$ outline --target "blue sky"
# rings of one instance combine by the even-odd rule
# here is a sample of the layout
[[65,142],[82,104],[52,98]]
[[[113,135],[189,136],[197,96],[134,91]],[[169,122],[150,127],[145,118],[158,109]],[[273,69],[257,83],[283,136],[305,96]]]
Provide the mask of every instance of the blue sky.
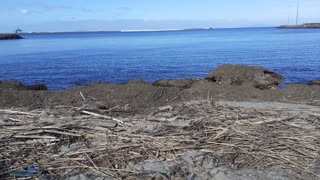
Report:
[[[0,32],[10,32],[17,27],[21,28],[25,31],[64,31],[99,30],[117,30],[124,29],[128,30],[143,29],[166,29],[212,27],[243,27],[276,26],[281,24],[295,23],[296,0],[89,0],[1,0],[0,13]],[[301,0],[300,23],[315,22],[320,22],[320,0]]]

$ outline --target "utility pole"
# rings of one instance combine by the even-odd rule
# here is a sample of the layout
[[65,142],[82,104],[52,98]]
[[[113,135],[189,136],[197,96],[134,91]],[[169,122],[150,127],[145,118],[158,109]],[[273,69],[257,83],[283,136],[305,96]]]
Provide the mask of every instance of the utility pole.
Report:
[[299,17],[299,12],[300,0],[297,0],[297,8],[296,21],[296,25],[298,25]]

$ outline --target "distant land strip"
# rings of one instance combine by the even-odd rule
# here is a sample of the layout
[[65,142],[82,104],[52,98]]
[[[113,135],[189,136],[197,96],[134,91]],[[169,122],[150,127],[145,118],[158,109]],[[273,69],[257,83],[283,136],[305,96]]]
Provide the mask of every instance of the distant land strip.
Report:
[[55,32],[24,32],[21,34],[55,34],[72,33],[105,33],[120,32],[118,33],[125,32],[158,32],[181,31],[201,30],[210,30],[214,28],[190,28],[188,29],[157,29],[133,30],[124,30],[104,31],[77,31]]
[[320,23],[305,23],[307,24],[297,25],[283,25],[278,28],[320,28]]

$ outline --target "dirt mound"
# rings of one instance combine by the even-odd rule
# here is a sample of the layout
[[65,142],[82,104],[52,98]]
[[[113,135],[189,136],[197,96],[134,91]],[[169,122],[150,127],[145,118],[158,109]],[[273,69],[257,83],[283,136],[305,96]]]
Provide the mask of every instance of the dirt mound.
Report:
[[[82,86],[60,91],[30,91],[18,89],[10,89],[0,88],[0,96],[2,99],[0,102],[0,107],[28,107],[32,108],[45,107],[49,107],[61,105],[74,106],[81,106],[89,104],[98,107],[106,109],[117,107],[126,107],[127,112],[135,113],[137,111],[141,112],[142,111],[167,104],[181,101],[184,93],[178,88],[157,87],[143,81],[139,80],[137,81],[133,81],[127,84],[116,85],[105,83],[94,83],[87,86]],[[120,109],[118,113],[122,113]]]
[[222,65],[208,75],[206,79],[210,80],[219,84],[238,86],[244,85],[245,86],[249,86],[261,89],[270,89],[277,88],[279,84],[283,83],[284,81],[284,77],[276,73],[261,67],[245,66],[237,65]]
[[[141,79],[130,81],[129,83],[116,85],[107,83],[95,83],[85,86],[75,87],[70,89],[58,91],[34,91],[37,90],[43,90],[47,89],[44,85],[26,86],[18,82],[0,82],[0,108],[15,107],[27,107],[31,108],[48,107],[63,105],[79,107],[89,105],[105,109],[117,107],[113,112],[116,114],[122,114],[122,109],[126,109],[125,113],[131,112],[132,113],[148,111],[156,107],[168,105],[178,102],[206,99],[237,101],[270,101],[289,102],[306,103],[316,105],[320,105],[320,90],[319,86],[298,85],[290,85],[284,89],[280,90],[274,89],[266,89],[262,90],[256,87],[258,82],[256,72],[261,73],[263,68],[255,68],[250,67],[247,74],[240,78],[248,77],[240,85],[232,83],[234,76],[224,81],[225,76],[218,70],[211,74],[221,74],[221,81],[212,79],[192,80],[194,79],[180,80],[165,80],[159,81],[153,84],[148,83]],[[270,73],[258,77],[264,77],[262,82],[268,82],[266,87],[270,87],[269,81],[273,86],[281,81],[272,80]],[[244,71],[245,67],[241,67],[239,71]],[[247,80],[251,78],[253,82]]]
[[160,80],[153,83],[154,86],[167,87],[175,87],[185,89],[189,88],[196,82],[200,80],[196,79],[182,79],[180,80]]
[[310,103],[308,104],[320,105],[320,86],[311,86],[300,84],[292,84],[290,85],[289,85],[282,90],[282,95],[281,99],[282,101],[293,102]]

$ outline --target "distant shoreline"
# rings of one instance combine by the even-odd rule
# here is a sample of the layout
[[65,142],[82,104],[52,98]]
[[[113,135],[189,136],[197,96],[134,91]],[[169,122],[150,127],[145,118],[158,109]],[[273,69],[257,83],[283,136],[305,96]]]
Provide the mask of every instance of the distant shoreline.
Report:
[[[201,31],[210,30],[231,29],[239,29],[258,28],[275,28],[286,29],[286,28],[290,29],[308,28],[313,29],[320,28],[320,23],[306,23],[308,24],[294,25],[283,25],[279,26],[253,27],[229,27],[201,28],[196,28],[176,29],[139,29],[119,30],[107,30],[89,31],[91,30],[85,31],[67,31],[39,32],[23,32],[18,34],[57,34],[76,33],[122,33],[149,32],[165,32],[184,31],[192,31],[197,30]],[[10,33],[2,32],[4,33],[0,33],[0,35],[3,34],[13,34],[15,33]]]
[[213,30],[232,29],[239,29],[266,28],[278,28],[275,26],[267,26],[265,27],[232,27],[228,28],[224,27],[206,28],[195,28],[177,29],[146,29],[128,30],[117,30],[111,31],[113,30],[92,31],[67,31],[49,32],[24,32],[20,34],[59,34],[78,33],[130,33],[149,32],[166,32],[185,31],[202,31]]
[[214,28],[190,28],[188,29],[151,29],[133,30],[123,30],[107,31],[75,31],[57,32],[24,32],[21,34],[57,34],[74,33],[111,33],[115,32],[118,33],[125,32],[123,33],[132,32],[165,32],[180,31],[184,31],[201,30],[211,30]]
[[320,23],[306,23],[308,24],[296,25],[283,25],[278,28],[290,28],[294,29],[301,28],[320,28]]
[[[89,31],[91,30],[85,31],[63,31],[43,32],[23,32],[18,34],[35,34],[33,35],[40,34],[60,34],[79,33],[126,33],[153,32],[162,32],[189,31],[203,31],[212,30],[231,29],[243,29],[262,28],[305,28],[307,27],[302,27],[302,25],[297,25],[299,26],[293,25],[285,25],[281,26],[276,26],[256,27],[225,27],[205,28],[196,28],[176,29],[139,29],[119,30],[113,30]],[[14,34],[12,33],[1,33],[4,34]]]

